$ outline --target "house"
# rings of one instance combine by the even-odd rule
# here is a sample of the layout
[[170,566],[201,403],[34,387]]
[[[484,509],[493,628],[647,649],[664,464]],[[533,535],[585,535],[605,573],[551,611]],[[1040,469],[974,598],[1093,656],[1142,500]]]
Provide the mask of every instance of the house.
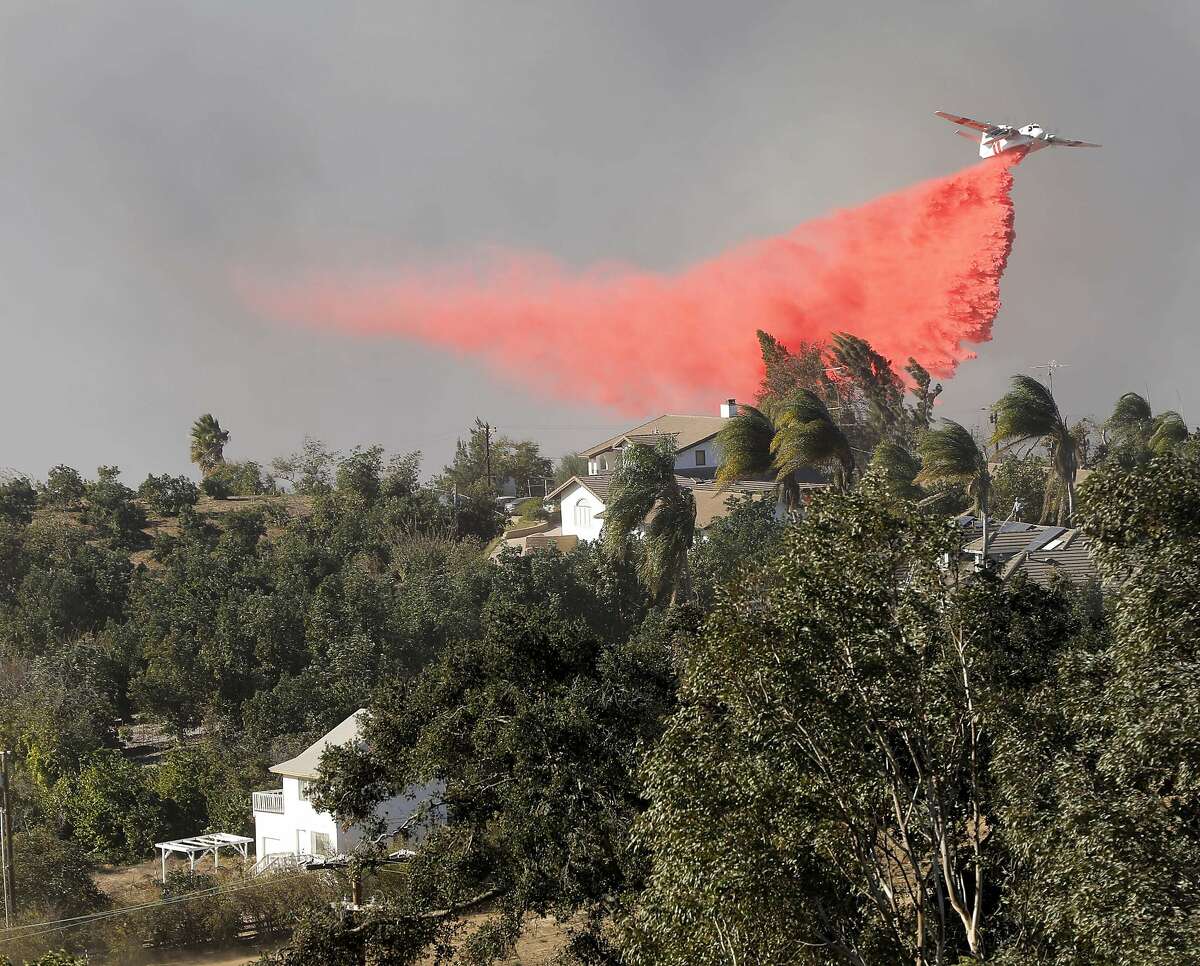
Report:
[[[1010,521],[999,522],[989,521],[988,562],[1005,578],[1021,572],[1035,582],[1045,585],[1060,577],[1078,584],[1099,580],[1099,573],[1092,558],[1086,537],[1077,529]],[[977,565],[983,560],[982,520],[969,515],[958,518],[964,541],[963,555]]]
[[654,446],[666,438],[671,438],[676,451],[675,469],[678,474],[699,479],[712,479],[720,462],[721,455],[715,439],[730,417],[737,415],[737,402],[729,398],[719,407],[719,416],[667,414],[648,421],[581,452],[588,461],[588,476],[596,476],[613,472],[617,467],[621,451],[632,443]]
[[[362,840],[364,832],[360,826],[341,827],[332,813],[317,810],[309,801],[309,787],[317,777],[321,756],[326,748],[358,742],[366,710],[359,709],[294,758],[272,766],[269,770],[281,777],[281,788],[252,792],[256,853],[260,864],[269,855],[328,857],[347,854]],[[387,800],[378,807],[377,816],[384,821],[387,831],[397,830],[421,805],[430,801],[437,791],[434,785],[407,789],[403,794]]]

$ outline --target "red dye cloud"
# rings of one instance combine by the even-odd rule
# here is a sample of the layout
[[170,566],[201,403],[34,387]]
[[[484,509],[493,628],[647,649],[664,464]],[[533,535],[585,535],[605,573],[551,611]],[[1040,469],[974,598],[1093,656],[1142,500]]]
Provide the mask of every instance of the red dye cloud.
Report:
[[999,305],[999,281],[1013,242],[1011,188],[1016,155],[1003,155],[955,174],[928,181],[801,225],[787,235],[753,242],[673,275],[610,267],[575,273],[547,257],[528,253],[501,254],[476,264],[432,270],[401,270],[384,281],[325,279],[254,291],[254,302],[271,315],[359,334],[413,339],[479,358],[518,384],[564,399],[600,403],[631,413],[707,409],[717,397],[753,398],[762,372],[755,329],[763,328],[786,344],[825,339],[836,330],[860,335],[900,366],[912,355],[937,376],[950,376],[960,361],[975,356],[964,345],[988,340]]

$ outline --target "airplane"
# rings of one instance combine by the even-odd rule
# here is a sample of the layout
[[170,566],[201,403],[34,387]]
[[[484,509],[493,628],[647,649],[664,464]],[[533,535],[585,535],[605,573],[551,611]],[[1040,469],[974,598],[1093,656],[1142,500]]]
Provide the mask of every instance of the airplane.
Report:
[[[1101,145],[1085,141],[1062,138],[1047,132],[1041,125],[1033,123],[1017,128],[1011,126],[984,122],[938,110],[935,115],[955,124],[979,131],[979,154],[981,158],[992,157],[1008,151],[1019,150],[1028,153],[1050,146],[1089,147],[1100,147]],[[976,140],[973,134],[960,130],[955,133],[972,140]]]

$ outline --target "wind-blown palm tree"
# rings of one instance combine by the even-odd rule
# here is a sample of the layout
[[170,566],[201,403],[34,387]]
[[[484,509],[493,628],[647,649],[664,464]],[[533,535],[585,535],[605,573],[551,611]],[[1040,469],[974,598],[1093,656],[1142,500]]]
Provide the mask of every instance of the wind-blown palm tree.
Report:
[[771,442],[773,464],[778,475],[794,474],[804,468],[815,467],[830,470],[836,486],[845,491],[852,483],[856,467],[849,439],[836,422],[825,403],[812,390],[801,390],[796,396],[781,407],[776,417],[778,430]]
[[1048,522],[1051,511],[1057,504],[1057,524],[1068,524],[1074,509],[1074,489],[1083,430],[1069,426],[1062,415],[1052,394],[1046,386],[1029,376],[1019,374],[1012,377],[1010,390],[992,407],[996,420],[992,440],[1002,451],[1027,442],[1044,445],[1049,453],[1050,472],[1047,477],[1047,493],[1041,522]]
[[606,547],[615,557],[626,553],[629,537],[640,530],[644,540],[644,555],[639,565],[639,574],[653,595],[661,599],[669,591],[671,604],[691,597],[692,589],[687,552],[694,542],[696,507],[692,492],[677,480],[674,472],[675,452],[673,440],[666,440],[654,448],[634,443],[626,448],[609,485],[603,532]]
[[824,403],[812,390],[804,389],[772,407],[769,413],[749,406],[741,406],[737,415],[731,418],[716,439],[723,457],[715,479],[719,484],[726,485],[756,475],[773,474],[787,508],[795,509],[799,502],[798,471],[805,468],[829,469],[837,486],[845,489],[851,484],[856,468],[849,440]]
[[1126,458],[1136,461],[1146,458],[1143,454],[1164,455],[1186,440],[1189,434],[1188,427],[1178,412],[1165,411],[1155,416],[1148,401],[1142,395],[1129,391],[1121,396],[1105,425],[1113,434],[1126,451]]
[[229,433],[223,430],[215,417],[210,414],[204,414],[194,422],[191,431],[190,457],[192,462],[196,463],[206,477],[220,464],[224,462],[223,449],[229,438]]
[[990,535],[988,516],[991,482],[987,456],[966,428],[950,419],[942,419],[942,427],[924,433],[917,445],[923,464],[915,482],[926,484],[952,483],[962,485],[972,501],[972,511],[983,520],[983,555],[986,562]]

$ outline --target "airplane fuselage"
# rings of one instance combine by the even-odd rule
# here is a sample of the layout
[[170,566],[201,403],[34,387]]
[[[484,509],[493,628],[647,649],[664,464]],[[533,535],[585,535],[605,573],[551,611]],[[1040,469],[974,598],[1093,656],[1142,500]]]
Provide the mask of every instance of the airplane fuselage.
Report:
[[1008,128],[993,129],[981,135],[979,153],[981,158],[993,157],[1007,151],[1022,150],[1029,153],[1048,146],[1045,130],[1039,125],[1030,124],[1015,130]]

